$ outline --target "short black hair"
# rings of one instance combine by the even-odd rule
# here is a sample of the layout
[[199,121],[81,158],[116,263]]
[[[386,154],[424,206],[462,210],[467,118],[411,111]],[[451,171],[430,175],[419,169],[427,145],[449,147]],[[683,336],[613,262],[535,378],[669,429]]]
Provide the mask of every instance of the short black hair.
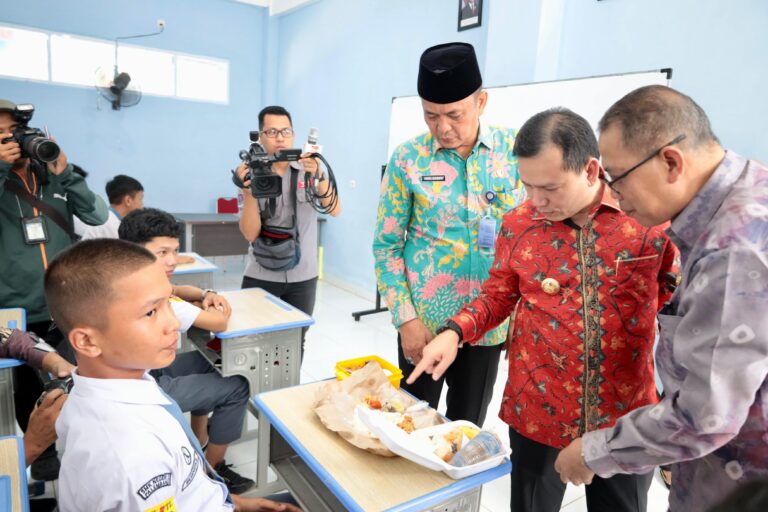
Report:
[[564,169],[578,172],[593,158],[599,159],[600,156],[596,137],[592,128],[585,118],[568,109],[560,107],[555,107],[536,114],[526,121],[517,133],[513,147],[513,151],[516,156],[526,158],[534,157],[539,154],[544,147],[551,144],[561,149],[562,153]]
[[265,115],[287,116],[292,127],[292,119],[290,114],[284,107],[278,106],[267,106],[260,111],[258,115],[259,126],[259,130],[263,130]]
[[144,190],[142,184],[134,178],[124,175],[117,175],[106,184],[105,190],[110,204],[115,205],[120,203],[124,196],[128,195],[133,196],[137,193]]
[[637,152],[644,152],[668,141],[681,134],[685,134],[686,138],[681,144],[696,148],[708,144],[720,142],[712,131],[710,122],[704,110],[690,97],[669,87],[660,85],[652,85],[639,88],[627,94],[611,106],[602,117],[597,127],[601,133],[615,124],[621,128],[622,142],[625,148]]
[[175,218],[167,212],[153,208],[142,208],[131,212],[123,218],[118,229],[119,239],[143,245],[157,237],[180,238],[181,228],[179,224]]
[[45,273],[44,286],[46,299],[52,317],[62,332],[67,333],[76,325],[88,325],[103,327],[106,317],[105,311],[114,296],[113,282],[146,266],[153,264],[156,260],[154,255],[141,246],[116,239],[93,239],[79,242],[56,256]]

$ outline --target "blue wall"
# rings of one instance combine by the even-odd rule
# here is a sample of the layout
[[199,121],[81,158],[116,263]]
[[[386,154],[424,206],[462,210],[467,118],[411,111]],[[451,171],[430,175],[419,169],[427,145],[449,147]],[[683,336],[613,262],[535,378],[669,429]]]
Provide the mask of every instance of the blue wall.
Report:
[[325,273],[374,293],[372,243],[378,197],[381,165],[388,161],[387,146],[390,107],[393,96],[415,95],[419,56],[424,49],[435,44],[460,40],[474,44],[481,64],[486,56],[486,26],[457,33],[458,3],[444,0],[354,0],[324,0],[282,17],[275,49],[279,56],[276,93],[278,101],[295,114],[296,140],[303,141],[310,125],[319,128],[325,156],[333,166],[343,203],[342,217],[330,220],[324,227]]
[[130,174],[145,184],[145,203],[176,212],[214,212],[216,197],[235,195],[228,171],[238,163],[237,152],[247,145],[247,131],[257,126],[257,116],[262,100],[263,35],[267,17],[264,9],[220,0],[82,0],[63,2],[40,0],[0,0],[0,22],[111,40],[115,37],[155,31],[157,18],[165,19],[167,25],[164,34],[130,42],[142,46],[226,59],[230,65],[229,105],[172,99],[145,95],[139,105],[115,112],[102,100],[102,111],[96,108],[97,92],[90,88],[0,79],[0,97],[35,104],[36,113],[31,124],[39,128],[46,124],[70,159],[91,173],[89,180],[93,189],[103,195],[105,182],[117,173]]
[[227,172],[236,162],[236,151],[245,146],[245,133],[256,125],[256,112],[266,104],[281,103],[294,114],[298,145],[303,142],[310,127],[319,127],[325,155],[334,167],[344,204],[343,215],[324,226],[325,273],[366,291],[374,288],[372,245],[381,164],[385,164],[391,97],[415,94],[418,56],[429,45],[462,39],[475,45],[488,86],[673,67],[672,85],[691,95],[706,109],[723,144],[747,155],[768,162],[768,143],[763,125],[768,115],[768,102],[762,86],[767,82],[768,2],[753,0],[602,0],[485,0],[483,27],[461,32],[456,31],[457,1],[453,0],[320,0],[286,15],[269,18],[265,10],[225,0],[80,0],[66,3],[40,0],[0,0],[0,21],[108,39],[153,28],[158,17],[169,23],[164,35],[136,42],[146,46],[228,59],[230,63],[230,105],[224,106],[146,96],[138,107],[119,112],[96,110],[93,90],[0,79],[0,96],[34,102],[39,108],[35,126],[46,124],[56,133],[65,150],[93,174],[94,188],[101,190],[106,179],[118,171],[138,176],[147,188],[147,202],[174,211],[212,211],[215,196],[233,195]]
[[671,85],[689,95],[703,107],[710,117],[714,130],[724,145],[752,158],[768,162],[768,142],[765,125],[768,114],[768,97],[765,92],[768,81],[768,29],[768,2],[756,0],[645,0],[638,2],[615,0],[568,0],[564,19],[559,71],[560,77],[583,76],[670,67],[674,70]]

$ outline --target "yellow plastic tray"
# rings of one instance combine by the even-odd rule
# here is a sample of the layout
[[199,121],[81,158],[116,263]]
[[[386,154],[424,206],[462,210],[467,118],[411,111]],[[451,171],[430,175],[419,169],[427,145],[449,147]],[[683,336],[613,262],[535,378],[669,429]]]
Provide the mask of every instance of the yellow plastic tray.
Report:
[[378,356],[374,355],[360,357],[336,362],[335,372],[337,380],[343,380],[347,378],[351,375],[349,368],[361,368],[369,361],[377,361],[383,370],[391,372],[387,379],[398,389],[400,386],[400,382],[403,377],[403,372],[398,367]]

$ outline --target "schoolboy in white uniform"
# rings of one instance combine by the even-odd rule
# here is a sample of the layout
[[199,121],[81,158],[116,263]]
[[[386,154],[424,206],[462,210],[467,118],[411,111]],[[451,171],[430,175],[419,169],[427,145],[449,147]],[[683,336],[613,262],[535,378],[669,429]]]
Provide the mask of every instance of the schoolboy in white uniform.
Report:
[[61,253],[50,265],[45,278],[45,291],[51,314],[74,348],[79,368],[73,374],[75,384],[56,424],[58,434],[64,446],[59,485],[59,507],[62,512],[103,511],[159,512],[182,511],[299,511],[296,507],[267,500],[230,495],[225,486],[208,476],[199,444],[185,425],[178,406],[163,393],[148,373],[147,369],[167,367],[174,360],[179,323],[170,306],[171,286],[149,251],[137,245],[117,240],[99,239],[82,242]]

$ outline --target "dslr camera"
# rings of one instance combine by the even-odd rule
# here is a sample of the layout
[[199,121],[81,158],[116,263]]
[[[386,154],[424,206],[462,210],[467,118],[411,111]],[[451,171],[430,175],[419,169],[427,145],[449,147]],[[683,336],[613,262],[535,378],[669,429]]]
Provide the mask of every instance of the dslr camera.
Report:
[[37,401],[37,407],[41,404],[47,393],[56,389],[61,389],[65,394],[69,394],[74,384],[72,376],[67,377],[62,379],[53,379],[45,383],[43,392]]
[[[249,135],[251,143],[248,149],[240,151],[239,157],[250,169],[246,178],[251,180],[250,188],[252,196],[258,199],[262,198],[266,199],[280,197],[282,193],[282,177],[270,169],[273,163],[286,161],[290,162],[299,160],[301,153],[300,149],[282,150],[269,155],[258,141],[259,131],[251,131]],[[233,182],[242,189],[243,183],[233,170]]]
[[28,158],[40,162],[52,162],[56,160],[60,153],[60,149],[58,145],[47,137],[45,133],[39,129],[27,126],[34,113],[34,106],[30,104],[19,104],[11,114],[18,125],[13,131],[11,137],[2,140],[2,143],[16,142],[20,146],[22,158]]

